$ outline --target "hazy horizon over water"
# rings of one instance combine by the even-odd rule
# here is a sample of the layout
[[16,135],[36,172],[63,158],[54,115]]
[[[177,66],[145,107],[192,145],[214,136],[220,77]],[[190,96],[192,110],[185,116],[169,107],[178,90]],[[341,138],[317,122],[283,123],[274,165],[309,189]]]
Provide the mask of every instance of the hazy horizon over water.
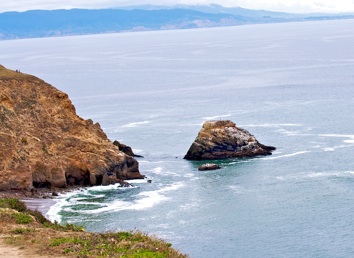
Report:
[[[147,32],[70,37],[0,41],[0,64],[41,78],[63,91],[68,93],[80,116],[98,121],[111,140],[118,140],[133,147],[144,158],[139,160],[141,172],[153,181],[150,185],[144,180],[133,181],[133,188],[118,188],[114,186],[97,186],[61,196],[48,214],[52,219],[81,224],[90,231],[123,230],[139,229],[160,236],[191,257],[351,257],[354,252],[352,241],[354,237],[354,161],[354,124],[353,120],[354,108],[354,20],[257,25],[191,30]],[[249,159],[235,159],[216,161],[224,167],[220,170],[200,173],[197,169],[201,162],[185,161],[183,157],[205,120],[229,119],[254,134],[261,143],[278,147],[272,156]]]

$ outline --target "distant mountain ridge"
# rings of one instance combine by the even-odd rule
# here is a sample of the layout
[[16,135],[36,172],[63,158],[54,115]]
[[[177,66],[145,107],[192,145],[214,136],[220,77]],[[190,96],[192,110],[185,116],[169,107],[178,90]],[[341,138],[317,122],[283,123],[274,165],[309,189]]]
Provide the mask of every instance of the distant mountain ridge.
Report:
[[171,8],[166,8],[154,6],[128,7],[121,9],[81,9],[59,10],[37,10],[22,12],[10,12],[0,13],[0,40],[9,39],[62,36],[121,32],[132,31],[197,28],[238,25],[257,23],[267,23],[297,21],[312,20],[335,19],[341,19],[354,18],[354,15],[328,15],[322,16],[314,15],[308,16],[296,14],[281,13],[259,10],[261,11],[238,8],[226,8],[218,5],[202,6],[186,6],[182,5]]

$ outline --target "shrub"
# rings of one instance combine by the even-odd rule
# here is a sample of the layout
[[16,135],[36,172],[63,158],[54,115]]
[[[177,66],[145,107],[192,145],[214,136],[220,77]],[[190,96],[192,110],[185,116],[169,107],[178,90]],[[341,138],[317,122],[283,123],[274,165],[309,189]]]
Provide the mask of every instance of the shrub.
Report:
[[22,144],[27,145],[28,143],[28,142],[26,137],[22,137],[21,142]]
[[43,224],[45,227],[55,229],[53,230],[64,231],[71,231],[82,232],[86,230],[81,226],[77,225],[70,224],[62,225],[61,225],[55,221],[54,223],[51,222],[47,220]]
[[8,208],[13,209],[19,212],[23,212],[27,210],[25,203],[16,198],[1,198],[0,201],[0,208]]
[[32,215],[38,222],[42,224],[46,223],[50,223],[50,221],[44,217],[42,213],[37,210],[33,211],[31,210],[29,210],[25,213]]
[[32,222],[33,220],[29,215],[22,213],[14,213],[12,216],[16,219],[16,223],[19,224],[28,224]]
[[17,234],[26,234],[30,232],[31,230],[27,228],[17,228],[13,230],[10,232]]

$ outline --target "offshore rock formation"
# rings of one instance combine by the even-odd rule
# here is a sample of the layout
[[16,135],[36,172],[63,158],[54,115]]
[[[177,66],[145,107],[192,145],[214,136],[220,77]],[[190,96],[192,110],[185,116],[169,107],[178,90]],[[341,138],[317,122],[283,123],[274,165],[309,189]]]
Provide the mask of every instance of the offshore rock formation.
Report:
[[207,163],[202,165],[197,169],[200,171],[215,170],[220,169],[222,168],[218,165],[213,163]]
[[143,178],[138,169],[138,162],[132,157],[125,154],[117,149],[102,130],[98,123],[94,124],[91,120],[84,120],[77,115],[74,107],[66,94],[41,80],[35,77],[6,69],[0,65],[0,190],[18,189],[29,190],[42,187],[58,187],[63,188],[73,185],[106,185],[120,182],[126,179],[138,179]]
[[276,147],[266,146],[258,142],[255,137],[246,130],[236,127],[236,124],[229,120],[209,121],[205,122],[197,137],[191,146],[184,158],[190,160],[202,160],[221,159],[238,157],[236,158],[252,157],[262,155],[270,155],[275,148]]

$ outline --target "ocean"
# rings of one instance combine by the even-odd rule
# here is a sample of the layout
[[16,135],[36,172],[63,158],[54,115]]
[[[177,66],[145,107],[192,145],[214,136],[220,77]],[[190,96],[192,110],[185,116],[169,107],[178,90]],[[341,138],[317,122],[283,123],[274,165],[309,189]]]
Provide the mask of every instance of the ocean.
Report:
[[[178,249],[194,258],[235,257],[353,257],[354,253],[354,51],[354,20],[328,21],[272,24],[217,28],[110,34],[83,36],[0,41],[0,64],[12,69],[36,75],[68,94],[81,117],[98,121],[111,140],[118,140],[132,147],[135,152],[145,158],[139,158],[140,170],[152,183],[142,180],[130,181],[133,187],[120,188],[116,185],[80,189],[60,196],[46,215],[51,219],[64,223],[80,224],[90,231],[141,230],[161,237]],[[229,119],[252,133],[263,144],[278,147],[273,155],[248,159],[232,159],[216,161],[223,169],[214,171],[197,171],[201,161],[188,161],[183,158],[205,120]]]

